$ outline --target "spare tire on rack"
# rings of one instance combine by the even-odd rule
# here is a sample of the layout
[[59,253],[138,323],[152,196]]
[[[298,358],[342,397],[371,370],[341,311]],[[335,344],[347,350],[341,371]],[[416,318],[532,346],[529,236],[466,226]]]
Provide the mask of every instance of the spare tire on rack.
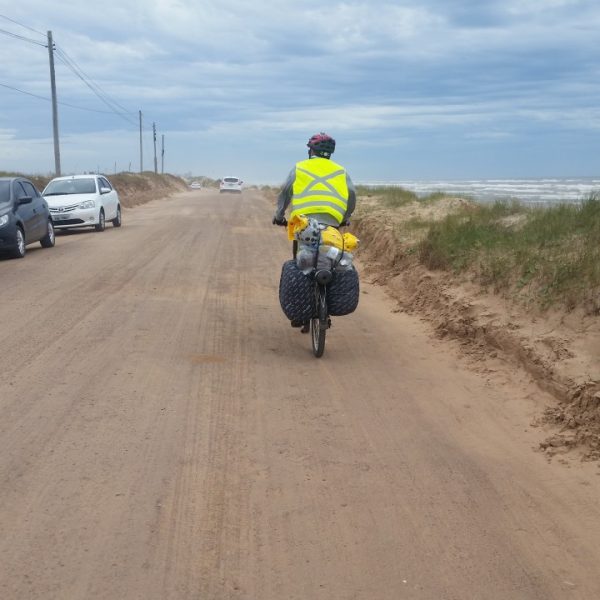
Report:
[[327,288],[327,302],[330,316],[341,316],[349,314],[355,311],[358,305],[360,289],[359,288],[359,278],[358,273],[355,268],[344,271],[335,271],[334,276]]
[[279,287],[279,297],[282,310],[288,319],[302,322],[310,320],[314,313],[314,285],[312,280],[309,275],[304,275],[293,260],[288,260],[283,264],[282,269]]

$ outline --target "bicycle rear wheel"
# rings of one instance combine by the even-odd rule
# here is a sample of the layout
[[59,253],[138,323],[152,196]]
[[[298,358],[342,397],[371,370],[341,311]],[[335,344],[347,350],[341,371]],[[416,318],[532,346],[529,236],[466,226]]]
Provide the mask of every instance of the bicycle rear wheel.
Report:
[[312,347],[314,356],[318,358],[324,354],[326,333],[328,325],[328,318],[326,298],[326,291],[324,286],[318,285],[318,289],[316,295],[316,316],[311,319],[311,335]]

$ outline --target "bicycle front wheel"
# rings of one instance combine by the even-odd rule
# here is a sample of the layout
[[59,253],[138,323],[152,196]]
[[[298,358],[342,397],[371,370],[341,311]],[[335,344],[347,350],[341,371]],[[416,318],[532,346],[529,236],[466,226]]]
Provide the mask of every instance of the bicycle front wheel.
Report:
[[325,342],[328,319],[326,297],[325,287],[319,286],[316,296],[317,305],[316,316],[311,319],[311,331],[312,347],[314,356],[318,358],[323,355],[325,347]]

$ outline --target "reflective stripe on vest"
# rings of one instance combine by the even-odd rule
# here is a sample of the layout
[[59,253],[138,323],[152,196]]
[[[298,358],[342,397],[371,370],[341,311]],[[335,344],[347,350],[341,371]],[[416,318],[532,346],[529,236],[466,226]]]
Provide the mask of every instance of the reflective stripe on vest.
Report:
[[344,168],[328,159],[318,158],[314,158],[297,163],[296,168],[296,175],[294,183],[290,217],[303,214],[324,213],[333,216],[339,223],[343,220],[347,210],[348,200],[348,192],[346,176],[346,172]]

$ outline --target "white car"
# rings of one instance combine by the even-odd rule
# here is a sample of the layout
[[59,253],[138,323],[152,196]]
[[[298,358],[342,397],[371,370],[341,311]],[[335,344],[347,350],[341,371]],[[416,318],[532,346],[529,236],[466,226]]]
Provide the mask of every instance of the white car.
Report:
[[120,227],[122,223],[121,208],[118,194],[106,177],[98,174],[73,175],[72,176],[58,177],[51,180],[43,190],[42,195],[48,204],[53,223],[56,229],[75,228],[93,226],[96,231],[104,231],[107,220],[113,223],[113,227]]
[[242,193],[242,184],[243,182],[240,178],[231,176],[225,176],[220,181],[220,193],[227,192]]
[[202,184],[199,182],[195,181],[191,183],[190,186],[191,189],[200,189],[202,188]]

